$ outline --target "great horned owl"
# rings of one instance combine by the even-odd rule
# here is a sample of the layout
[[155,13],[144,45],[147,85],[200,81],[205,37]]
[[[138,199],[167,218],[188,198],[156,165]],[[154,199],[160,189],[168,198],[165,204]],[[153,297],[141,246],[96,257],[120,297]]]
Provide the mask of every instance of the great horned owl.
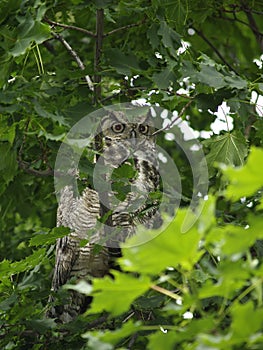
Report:
[[[119,243],[124,241],[136,232],[136,226],[141,223],[148,227],[159,226],[161,221],[158,212],[158,203],[151,199],[151,193],[156,191],[159,186],[159,178],[157,158],[155,148],[155,138],[153,134],[155,130],[151,124],[151,115],[149,114],[131,119],[124,112],[111,112],[101,119],[94,142],[94,150],[96,154],[96,160],[93,179],[94,181],[93,188],[86,187],[79,196],[75,195],[72,186],[66,186],[62,189],[57,214],[57,225],[70,227],[70,234],[58,240],[56,246],[56,256],[55,267],[52,284],[53,296],[49,299],[52,305],[47,316],[56,318],[61,322],[68,322],[84,311],[87,306],[87,297],[74,291],[68,294],[68,300],[61,305],[55,296],[59,288],[70,280],[90,279],[92,277],[102,277],[109,272],[112,259],[114,255],[119,253]],[[127,172],[129,176],[123,177]],[[86,239],[86,245],[82,245]]]

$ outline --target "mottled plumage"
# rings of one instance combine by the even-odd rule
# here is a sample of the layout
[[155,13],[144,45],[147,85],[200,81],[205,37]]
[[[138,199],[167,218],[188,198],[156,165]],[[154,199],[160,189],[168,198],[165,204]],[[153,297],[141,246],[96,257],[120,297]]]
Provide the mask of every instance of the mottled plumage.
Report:
[[[80,195],[76,196],[72,186],[65,186],[62,190],[57,215],[57,225],[70,227],[70,234],[58,240],[56,247],[56,260],[52,284],[53,294],[64,284],[73,278],[77,280],[84,279],[88,280],[92,277],[102,277],[109,272],[110,265],[115,253],[119,253],[119,243],[124,241],[136,232],[136,225],[141,222],[147,227],[159,226],[160,222],[160,217],[157,212],[157,202],[150,200],[149,193],[156,191],[159,185],[159,179],[157,159],[155,151],[155,140],[153,135],[154,129],[150,124],[151,115],[139,116],[131,121],[121,112],[112,112],[101,120],[98,132],[95,138],[94,147],[97,154],[94,175],[94,189],[86,187]],[[69,292],[67,302],[62,305],[56,305],[57,301],[54,297],[50,298],[51,306],[48,312],[48,317],[54,317],[63,322],[68,322],[86,309],[86,297],[76,292]],[[118,181],[112,174],[125,164],[133,170],[128,186],[122,194]],[[96,174],[97,169],[104,169],[104,172]],[[89,241],[84,246],[81,244],[84,240]],[[110,184],[106,189],[104,184]]]

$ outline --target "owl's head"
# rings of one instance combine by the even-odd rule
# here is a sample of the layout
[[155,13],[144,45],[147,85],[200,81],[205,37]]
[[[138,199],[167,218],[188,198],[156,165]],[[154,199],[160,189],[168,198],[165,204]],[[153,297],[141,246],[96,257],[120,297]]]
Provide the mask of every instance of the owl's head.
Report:
[[154,142],[155,138],[153,135],[155,129],[152,124],[151,119],[151,115],[149,114],[133,117],[129,117],[123,112],[118,111],[118,112],[115,111],[104,117],[102,119],[100,123],[100,131],[105,141],[106,145],[110,145],[113,141],[125,141],[125,143],[130,144],[134,147],[142,145],[145,141],[149,141]]
[[138,158],[139,154],[143,153],[147,154],[153,152],[155,147],[155,136],[152,134],[156,131],[151,120],[152,118],[151,113],[137,116],[130,116],[121,111],[114,111],[105,116],[101,119],[98,132],[95,141],[96,146],[95,147],[99,156],[103,154],[104,160],[107,163],[115,167],[124,161],[129,158]]

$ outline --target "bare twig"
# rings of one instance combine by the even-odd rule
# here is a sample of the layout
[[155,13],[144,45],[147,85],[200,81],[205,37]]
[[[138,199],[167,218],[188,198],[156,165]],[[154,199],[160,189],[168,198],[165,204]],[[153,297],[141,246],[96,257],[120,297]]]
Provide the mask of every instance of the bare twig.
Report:
[[[218,18],[232,22],[237,22],[242,24],[250,28],[251,30],[251,26],[250,23],[248,23],[236,17],[236,13],[233,12],[233,18],[232,18],[225,16],[222,15],[218,16]],[[263,36],[263,32],[262,34],[257,28],[254,28],[254,34],[256,34],[260,36]]]
[[234,72],[238,75],[237,71],[228,63],[218,50],[212,43],[203,33],[202,31],[198,30],[197,29],[193,27],[193,28],[198,35],[211,47],[216,54],[228,68]]
[[[60,41],[71,55],[77,63],[79,67],[81,70],[85,70],[85,66],[81,60],[78,55],[73,49],[70,45],[60,34],[53,32],[52,33],[52,34],[56,39]],[[87,83],[90,90],[94,92],[94,88],[93,83],[91,79],[88,75],[85,75],[85,79]]]
[[137,332],[135,333],[131,336],[131,337],[130,341],[129,341],[127,349],[129,349],[127,350],[133,349],[133,346],[135,342],[138,337],[138,332]]
[[103,36],[106,37],[110,35],[114,34],[120,31],[128,29],[139,26],[140,25],[144,23],[144,18],[143,20],[137,23],[130,24],[122,27],[117,28],[104,34]]
[[91,329],[96,327],[107,321],[108,315],[109,314],[105,314],[98,318],[88,324],[87,329]]
[[83,33],[87,35],[92,37],[96,37],[96,34],[83,28],[77,27],[78,26],[68,25],[62,24],[48,19],[48,18],[45,17],[43,20],[45,22],[51,25],[52,26],[56,27],[61,27],[65,29],[69,29],[78,31]]
[[263,37],[262,33],[260,33],[256,22],[252,14],[251,10],[244,5],[243,9],[246,14],[251,29],[254,34],[257,41],[261,50],[262,52],[263,50]]
[[153,136],[163,131],[171,129],[175,124],[182,116],[186,110],[191,104],[193,101],[193,99],[192,99],[187,102],[187,103],[181,110],[177,117],[174,118],[169,124],[162,128],[154,132],[152,135]]
[[45,170],[39,170],[31,168],[31,164],[22,160],[18,160],[19,167],[27,173],[40,177],[45,177],[52,176],[54,175],[54,171],[50,168],[49,168]]
[[101,81],[101,77],[99,73],[100,67],[101,54],[103,38],[104,15],[104,10],[102,9],[98,9],[96,15],[96,45],[95,49],[94,66],[95,75],[94,76],[94,82],[95,86],[94,91],[94,103],[96,104],[101,98],[101,84],[100,86]]

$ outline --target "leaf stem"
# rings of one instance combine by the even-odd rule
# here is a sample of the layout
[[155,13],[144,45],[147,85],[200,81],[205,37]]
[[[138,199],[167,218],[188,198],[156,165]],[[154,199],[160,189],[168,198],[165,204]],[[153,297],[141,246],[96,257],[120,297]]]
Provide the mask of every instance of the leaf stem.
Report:
[[182,298],[182,297],[177,294],[174,293],[168,290],[156,285],[151,285],[151,289],[152,289],[169,297],[176,300],[180,300],[181,302]]

